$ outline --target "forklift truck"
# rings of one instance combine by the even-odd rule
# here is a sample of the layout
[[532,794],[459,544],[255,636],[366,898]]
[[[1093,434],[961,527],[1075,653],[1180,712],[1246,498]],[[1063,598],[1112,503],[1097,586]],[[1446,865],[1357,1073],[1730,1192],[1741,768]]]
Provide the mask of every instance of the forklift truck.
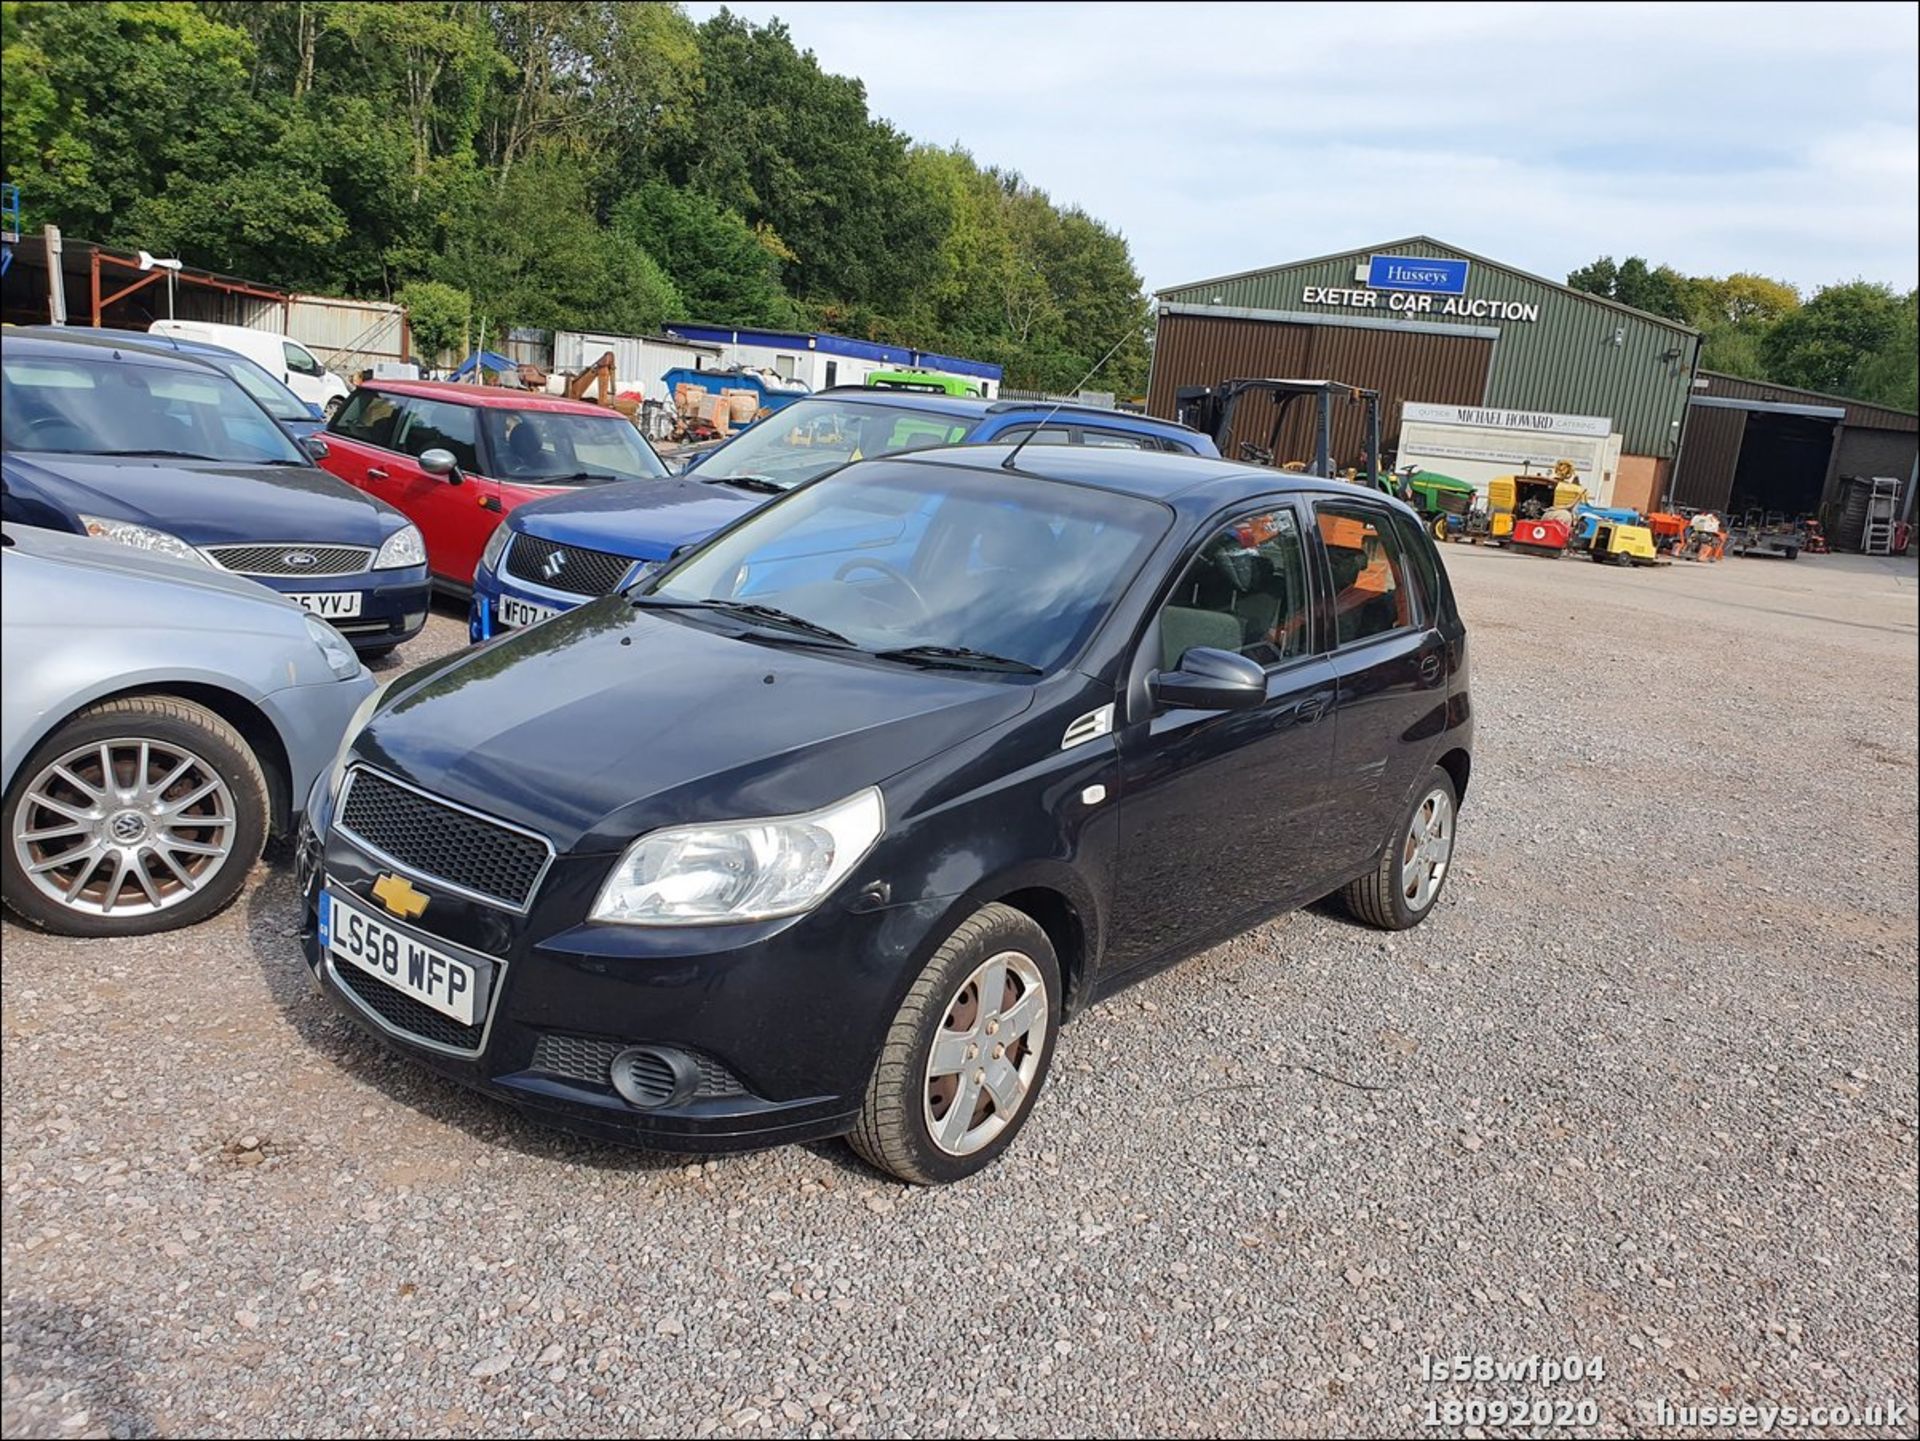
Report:
[[[1332,455],[1332,432],[1335,403],[1364,406],[1365,457],[1347,478],[1369,488],[1393,493],[1394,487],[1384,481],[1380,468],[1379,391],[1335,381],[1238,377],[1212,386],[1182,387],[1175,391],[1176,419],[1211,436],[1222,455],[1265,466],[1274,466],[1282,429],[1294,402],[1309,397],[1315,406],[1314,453],[1311,462],[1289,460],[1280,468],[1301,471],[1325,478],[1336,478]],[[1275,415],[1264,440],[1235,437],[1233,429],[1234,416],[1242,398],[1255,392],[1273,396]]]

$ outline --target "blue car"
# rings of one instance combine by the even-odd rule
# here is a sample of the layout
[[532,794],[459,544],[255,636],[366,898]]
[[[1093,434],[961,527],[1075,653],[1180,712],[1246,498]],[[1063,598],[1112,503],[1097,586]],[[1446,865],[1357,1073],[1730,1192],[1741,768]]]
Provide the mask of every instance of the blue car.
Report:
[[185,355],[221,370],[242,387],[294,439],[302,444],[325,429],[325,417],[320,409],[301,400],[288,387],[254,361],[234,351],[207,342],[153,333],[104,328],[36,326],[16,330],[15,336],[34,335],[113,347]]
[[1209,436],[1177,422],[1096,408],[843,386],[797,401],[694,460],[675,478],[596,487],[517,507],[495,531],[475,572],[469,630],[474,643],[554,615],[643,578],[679,550],[703,539],[783,492],[852,461],[936,446],[1016,442],[1115,448],[1214,458],[1219,453]]
[[222,371],[184,355],[41,335],[13,334],[0,355],[0,510],[8,523],[72,532],[244,575],[286,595],[340,631],[363,656],[384,653],[419,631],[426,618],[429,595],[425,548],[418,530],[398,510],[322,472],[266,411]]

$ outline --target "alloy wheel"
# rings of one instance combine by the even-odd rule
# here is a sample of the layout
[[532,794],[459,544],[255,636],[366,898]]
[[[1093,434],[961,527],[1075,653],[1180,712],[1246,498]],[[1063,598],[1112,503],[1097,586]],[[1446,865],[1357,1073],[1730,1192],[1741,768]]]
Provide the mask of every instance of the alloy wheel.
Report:
[[1001,951],[978,966],[952,995],[929,1052],[924,1091],[925,1119],[929,1135],[940,1149],[955,1156],[969,1155],[989,1143],[1017,1118],[1031,1095],[1044,1051],[1049,1008],[1044,980],[1036,963],[1021,951]]
[[32,780],[15,811],[11,839],[20,869],[38,890],[68,910],[102,916],[139,916],[165,910],[198,893],[227,863],[233,850],[238,819],[234,795],[226,780],[202,757],[178,745],[137,737],[119,737],[71,750],[42,769]]
[[1409,911],[1422,911],[1431,903],[1440,886],[1449,863],[1454,834],[1452,801],[1445,791],[1436,786],[1415,809],[1403,845],[1401,873],[1402,894]]

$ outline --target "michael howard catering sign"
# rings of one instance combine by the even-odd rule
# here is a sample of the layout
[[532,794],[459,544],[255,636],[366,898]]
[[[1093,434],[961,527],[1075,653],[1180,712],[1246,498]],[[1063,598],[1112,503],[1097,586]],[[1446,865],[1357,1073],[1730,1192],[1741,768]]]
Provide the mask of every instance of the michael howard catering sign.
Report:
[[1409,256],[1377,255],[1370,258],[1367,286],[1375,289],[1457,295],[1464,294],[1470,262],[1463,260],[1440,260]]

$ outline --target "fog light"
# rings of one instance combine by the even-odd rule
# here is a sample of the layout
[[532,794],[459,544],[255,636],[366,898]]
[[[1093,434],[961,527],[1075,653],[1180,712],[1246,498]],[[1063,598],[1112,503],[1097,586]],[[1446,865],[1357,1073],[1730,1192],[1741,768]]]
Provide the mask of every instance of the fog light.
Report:
[[611,1080],[615,1089],[629,1104],[642,1109],[657,1109],[682,1103],[694,1094],[699,1084],[699,1070],[692,1058],[679,1051],[651,1046],[630,1047],[616,1055],[611,1065]]

